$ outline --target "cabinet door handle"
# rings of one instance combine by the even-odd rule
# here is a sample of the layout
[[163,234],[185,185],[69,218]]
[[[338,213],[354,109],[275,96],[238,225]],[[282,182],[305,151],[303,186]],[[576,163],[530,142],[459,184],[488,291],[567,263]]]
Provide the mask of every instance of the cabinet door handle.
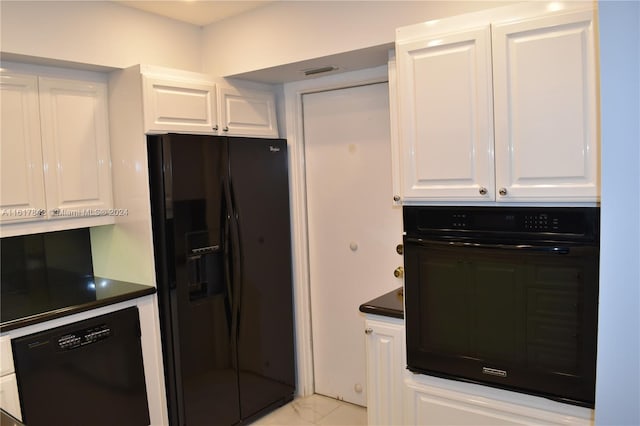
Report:
[[373,333],[373,329],[371,328],[366,328],[365,330],[365,334],[369,335]]
[[486,187],[480,187],[479,190],[480,195],[486,195],[487,193],[488,192]]
[[395,202],[399,202],[401,199],[402,198],[398,195],[394,195],[393,199]]
[[229,128],[225,126],[222,130],[225,132],[228,132],[229,130]]
[[213,127],[214,132],[215,131],[217,131],[219,127],[217,124]]
[[60,210],[59,208],[56,208],[51,210],[52,215],[59,215],[61,211]]
[[500,188],[499,190],[499,194],[502,196],[506,196],[507,194],[507,189],[505,188]]

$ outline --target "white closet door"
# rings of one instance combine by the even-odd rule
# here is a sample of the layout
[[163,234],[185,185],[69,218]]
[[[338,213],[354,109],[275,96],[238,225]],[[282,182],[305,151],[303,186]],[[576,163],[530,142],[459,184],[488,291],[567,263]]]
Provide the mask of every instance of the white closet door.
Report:
[[396,245],[402,242],[401,209],[392,205],[389,195],[392,191],[388,85],[383,83],[303,95],[309,244],[312,328],[315,392],[361,405],[366,405],[366,383],[364,315],[359,312],[359,305],[402,285],[402,281],[393,275],[394,269],[402,264],[402,257],[396,253]]

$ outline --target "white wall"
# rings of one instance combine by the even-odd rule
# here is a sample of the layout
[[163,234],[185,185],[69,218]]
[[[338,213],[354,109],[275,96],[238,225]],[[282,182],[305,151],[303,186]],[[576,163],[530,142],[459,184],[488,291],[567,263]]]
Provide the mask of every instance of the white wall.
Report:
[[380,45],[393,42],[396,28],[429,20],[505,5],[510,2],[504,1],[321,1],[286,1],[270,3],[247,13],[205,27],[203,34],[203,70],[214,75],[227,76]]
[[13,1],[1,0],[0,5],[0,50],[4,53],[23,55],[102,66],[121,68],[143,63],[195,71],[201,71],[201,29],[195,26],[149,14],[108,1]]
[[640,425],[640,47],[640,3],[633,1],[599,1],[601,61],[602,166],[601,258],[598,355],[596,389],[596,424],[601,425]]

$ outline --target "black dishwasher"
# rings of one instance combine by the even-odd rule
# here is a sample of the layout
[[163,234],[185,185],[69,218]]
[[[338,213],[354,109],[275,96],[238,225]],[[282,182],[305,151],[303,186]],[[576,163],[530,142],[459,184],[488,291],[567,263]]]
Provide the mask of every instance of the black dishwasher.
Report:
[[23,422],[29,426],[48,425],[146,425],[150,424],[142,357],[140,325],[137,306],[11,340],[16,370]]

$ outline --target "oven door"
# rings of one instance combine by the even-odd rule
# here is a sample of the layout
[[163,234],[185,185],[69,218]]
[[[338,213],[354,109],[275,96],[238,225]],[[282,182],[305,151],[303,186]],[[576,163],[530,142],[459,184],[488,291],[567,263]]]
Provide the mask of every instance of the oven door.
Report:
[[584,406],[593,406],[594,398],[598,279],[598,246],[560,243],[513,244],[425,239],[405,237],[405,312],[408,368],[412,371],[485,384],[547,397]]

